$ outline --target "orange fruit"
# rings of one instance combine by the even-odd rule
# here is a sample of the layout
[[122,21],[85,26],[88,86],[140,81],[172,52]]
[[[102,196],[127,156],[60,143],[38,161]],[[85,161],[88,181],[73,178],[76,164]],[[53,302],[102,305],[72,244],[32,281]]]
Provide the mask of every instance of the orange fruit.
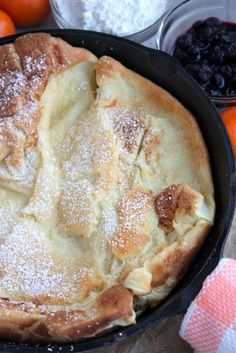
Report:
[[1,10],[0,11],[0,37],[2,37],[14,34],[16,33],[16,29],[14,24],[12,20],[6,13]]
[[30,26],[38,24],[44,21],[48,16],[51,10],[49,0],[0,0],[0,8],[8,14],[12,19],[16,25],[21,26]]
[[235,158],[236,156],[236,106],[233,106],[223,111],[221,114],[223,121],[230,137],[234,153]]

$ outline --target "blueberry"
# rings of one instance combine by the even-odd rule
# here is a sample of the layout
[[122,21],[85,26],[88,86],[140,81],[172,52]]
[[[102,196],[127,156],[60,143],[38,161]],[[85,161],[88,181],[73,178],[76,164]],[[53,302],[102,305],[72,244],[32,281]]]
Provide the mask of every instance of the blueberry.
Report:
[[219,32],[222,36],[225,34],[227,34],[228,30],[228,27],[226,26],[222,23],[222,25]]
[[192,39],[193,41],[192,35],[191,33],[187,33],[185,34],[180,36],[177,41],[177,45],[179,45],[179,47],[184,49],[187,48],[192,45]]
[[232,96],[232,95],[236,95],[236,89],[230,88],[228,90],[227,88],[226,94]]
[[235,74],[236,74],[236,65],[235,64],[231,64],[230,66],[232,70],[232,73]]
[[225,33],[220,32],[222,33],[217,33],[218,35],[218,43],[222,45],[229,44],[230,44],[231,40],[229,34]]
[[208,59],[204,59],[200,62],[204,65],[208,65],[209,67],[209,60]]
[[205,23],[206,22],[202,20],[198,20],[200,21],[197,21],[193,24],[192,29],[196,30],[197,29],[201,28]]
[[215,86],[220,89],[224,87],[225,85],[225,81],[223,77],[220,73],[215,73],[212,78],[211,84],[212,82],[213,86]]
[[213,32],[210,39],[211,39],[211,42],[213,42],[217,44],[218,43],[219,43],[221,36],[222,35],[218,32]]
[[206,24],[212,27],[218,27],[222,26],[222,23],[218,18],[214,17],[210,17],[206,19],[205,22]]
[[221,90],[217,89],[212,89],[208,91],[208,94],[215,97],[218,97],[222,95]]
[[230,44],[235,45],[236,45],[236,31],[232,32],[234,31],[230,31],[229,33],[228,31],[229,41],[230,39]]
[[220,65],[214,64],[210,66],[212,67],[211,68],[213,72],[218,72],[220,69]]
[[231,77],[232,75],[232,68],[228,65],[222,65],[220,69],[220,72],[225,79],[227,79]]
[[225,54],[221,47],[217,45],[213,47],[210,54],[210,59],[211,61],[219,64],[223,64],[225,60]]
[[207,84],[210,80],[212,75],[212,71],[210,67],[208,65],[202,64],[204,65],[201,65],[199,70],[198,73],[198,80],[200,83]]
[[192,28],[178,38],[174,52],[174,56],[178,59],[185,69],[201,86],[207,93],[216,96],[236,91],[236,28],[222,22],[217,17],[210,17],[203,21],[198,21],[193,24]]
[[201,51],[205,51],[210,47],[210,43],[208,42],[199,42],[197,43],[199,48]]
[[196,37],[197,42],[204,43],[205,43],[211,40],[211,36],[213,32],[212,28],[207,26],[203,26],[199,28],[196,32],[195,39]]
[[195,45],[193,45],[188,48],[187,53],[189,57],[192,62],[196,62],[200,61],[201,57],[201,55],[199,47]]
[[218,45],[216,45],[212,47],[212,53],[217,54],[221,52],[222,50],[220,46]]
[[236,57],[236,47],[230,44],[226,44],[228,45],[225,45],[224,52],[226,57],[230,59],[235,59]]

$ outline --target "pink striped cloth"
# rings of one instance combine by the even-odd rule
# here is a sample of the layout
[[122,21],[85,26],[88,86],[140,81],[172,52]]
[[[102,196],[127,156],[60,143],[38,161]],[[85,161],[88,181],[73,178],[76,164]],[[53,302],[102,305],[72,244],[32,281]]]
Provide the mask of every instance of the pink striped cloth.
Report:
[[236,260],[230,259],[222,259],[214,271],[207,277],[199,294],[191,304],[182,322],[180,330],[180,336],[185,340],[199,353],[236,353]]

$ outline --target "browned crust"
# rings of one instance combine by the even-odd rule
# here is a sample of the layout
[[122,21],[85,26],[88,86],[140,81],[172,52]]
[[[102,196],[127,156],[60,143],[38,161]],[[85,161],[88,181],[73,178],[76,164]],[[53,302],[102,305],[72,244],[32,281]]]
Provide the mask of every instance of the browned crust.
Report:
[[74,48],[59,38],[54,38],[45,33],[38,33],[24,36],[17,39],[14,44],[5,45],[0,47],[1,64],[0,65],[0,133],[1,137],[0,142],[1,151],[0,156],[0,161],[8,156],[7,162],[11,164],[19,164],[24,154],[24,150],[35,145],[37,141],[37,128],[39,120],[39,107],[38,102],[46,86],[50,74],[62,71],[70,66],[77,64],[86,60],[92,61],[96,61],[95,55],[82,48]]
[[183,213],[190,214],[188,215],[194,216],[195,212],[197,208],[198,198],[200,195],[193,190],[187,185],[181,184],[176,185],[174,184],[162,190],[155,198],[154,204],[156,212],[159,217],[159,221],[161,226],[168,232],[173,230],[172,223],[174,217],[177,210]]
[[1,77],[0,92],[0,118],[2,119],[6,117],[14,115],[17,110],[22,108],[25,101],[25,92],[26,88],[25,84],[19,85],[15,85],[15,89],[11,88],[12,82],[7,80],[13,77],[21,72],[21,66],[19,58],[15,50],[14,44],[7,44],[9,45],[0,46],[0,55],[1,59],[0,64],[0,73]]
[[[154,148],[155,148],[161,144],[161,139],[159,135],[156,132],[150,131],[149,134],[144,136],[143,144],[143,148],[145,155],[145,156],[148,161],[151,156]],[[160,155],[156,150],[156,160],[158,160],[160,156]]]
[[[74,48],[60,38],[55,38],[45,33],[39,33],[36,34],[19,37],[15,42],[16,51],[20,59],[23,73],[27,80],[28,84],[33,90],[33,95],[40,99],[46,85],[49,75],[54,72],[59,72],[71,66],[87,60],[94,61],[95,59],[93,54],[85,49],[81,48]],[[37,81],[34,77],[38,77]]]
[[117,257],[121,259],[127,256],[135,255],[137,253],[149,242],[150,238],[149,236],[138,229],[131,229],[123,227],[121,227],[119,231],[114,235],[111,241],[111,246],[113,254]]
[[148,191],[140,188],[138,188],[125,195],[120,201],[117,206],[117,210],[119,217],[119,227],[117,231],[112,238],[110,242],[112,251],[115,256],[121,259],[130,256],[134,255],[140,251],[150,240],[149,235],[145,234],[141,226],[145,218],[149,208],[153,206],[152,194]]
[[155,201],[155,210],[159,217],[159,221],[162,226],[167,230],[172,230],[172,221],[177,208],[180,195],[183,189],[183,185],[172,185],[163,190],[156,196]]
[[37,307],[32,304],[16,304],[12,303],[6,299],[1,299],[0,306],[0,313],[1,317],[0,326],[0,335],[4,340],[12,339],[20,341],[37,342],[57,342],[61,340],[66,341],[75,341],[82,337],[88,336],[92,336],[108,328],[118,320],[123,320],[125,324],[134,323],[133,316],[133,297],[129,290],[120,285],[116,285],[105,290],[96,301],[91,309],[93,312],[93,319],[87,317],[87,313],[80,310],[49,310],[43,307]]
[[193,229],[191,236],[191,241],[188,242],[188,235],[186,233],[185,242],[174,247],[169,247],[169,249],[164,250],[164,255],[159,260],[158,258],[151,263],[149,269],[152,274],[152,289],[156,288],[161,285],[165,284],[169,277],[172,277],[176,284],[183,276],[191,263],[199,251],[207,236],[212,226],[204,221],[203,223]]
[[[120,117],[117,113],[117,120],[114,125],[114,130],[121,138],[123,143],[123,147],[128,153],[132,153],[137,147],[136,141],[139,134],[143,129],[144,131],[144,121],[139,117],[134,115],[129,118],[125,115],[125,117],[122,113]],[[111,104],[109,108],[115,107],[116,105],[115,104]]]

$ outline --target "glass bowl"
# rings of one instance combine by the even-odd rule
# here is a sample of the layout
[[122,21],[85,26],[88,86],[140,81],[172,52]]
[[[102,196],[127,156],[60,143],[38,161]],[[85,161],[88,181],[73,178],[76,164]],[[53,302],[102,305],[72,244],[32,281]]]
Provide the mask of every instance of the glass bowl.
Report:
[[[142,30],[138,32],[121,36],[124,38],[135,41],[136,42],[141,43],[147,40],[157,33],[156,32],[160,25],[162,19],[167,10],[175,3],[176,3],[176,0],[166,0],[166,6],[163,10],[161,17],[157,18],[156,21],[149,26]],[[83,9],[81,4],[80,11],[81,15],[78,15],[78,25],[71,23],[65,18],[63,16],[59,9],[58,5],[56,0],[49,0],[51,5],[53,15],[56,22],[59,27],[59,28],[66,29],[84,29],[83,26],[84,21],[83,20]]]
[[[157,32],[156,38],[157,48],[173,55],[176,40],[180,35],[184,33],[192,27],[193,23],[199,20],[203,20],[209,17],[216,17],[225,22],[236,23],[236,0],[188,0],[181,3],[164,15]],[[216,96],[208,96],[216,105],[224,106],[236,104],[236,95],[215,97]]]

